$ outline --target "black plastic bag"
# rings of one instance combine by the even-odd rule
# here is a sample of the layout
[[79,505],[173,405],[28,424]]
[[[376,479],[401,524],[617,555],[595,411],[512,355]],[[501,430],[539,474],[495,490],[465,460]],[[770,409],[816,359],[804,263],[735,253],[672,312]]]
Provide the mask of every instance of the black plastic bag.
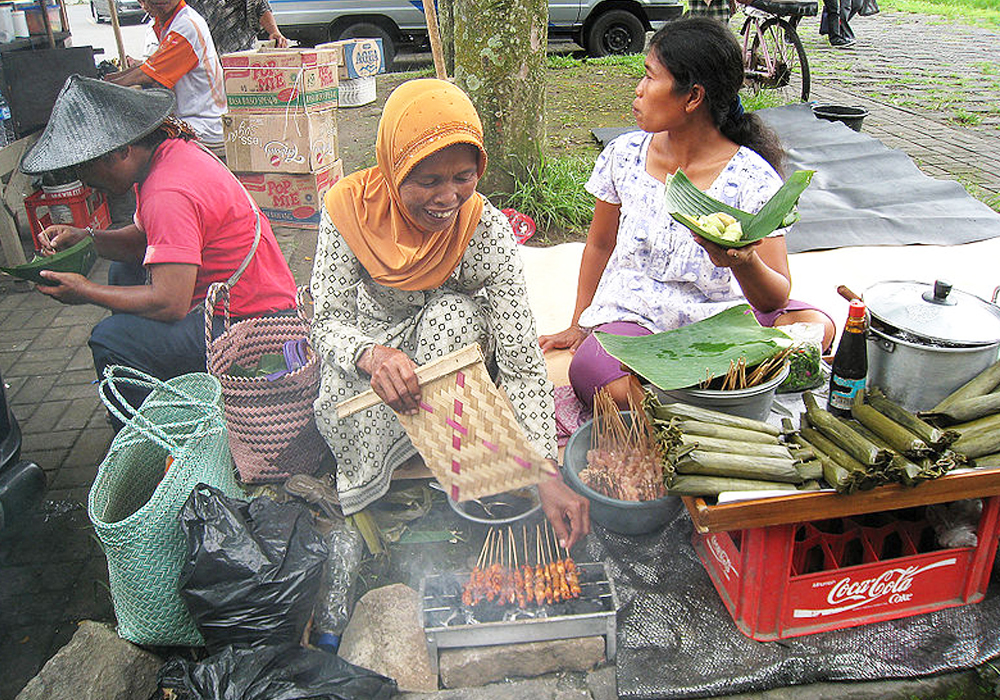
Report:
[[312,516],[307,507],[296,503],[280,504],[263,497],[247,502],[229,498],[213,487],[200,483],[187,500],[181,512],[181,526],[187,538],[187,556],[179,577],[180,593],[212,654],[228,645],[269,645],[299,642],[313,609],[327,556],[326,543],[312,525]]
[[277,646],[246,648],[227,647],[219,653],[200,662],[176,658],[170,660],[159,670],[158,681],[161,690],[172,689],[179,700],[378,700],[391,697],[397,688],[394,681],[371,671],[355,666],[335,655],[290,644]]

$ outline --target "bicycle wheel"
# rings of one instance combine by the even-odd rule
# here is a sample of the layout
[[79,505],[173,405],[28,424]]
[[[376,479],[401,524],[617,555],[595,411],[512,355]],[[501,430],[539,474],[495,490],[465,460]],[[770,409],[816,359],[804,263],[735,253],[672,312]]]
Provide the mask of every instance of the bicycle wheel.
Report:
[[747,82],[753,90],[765,89],[774,90],[781,94],[786,102],[808,101],[810,89],[810,73],[806,53],[796,30],[785,19],[773,17],[764,22],[752,39],[749,62],[746,68]]

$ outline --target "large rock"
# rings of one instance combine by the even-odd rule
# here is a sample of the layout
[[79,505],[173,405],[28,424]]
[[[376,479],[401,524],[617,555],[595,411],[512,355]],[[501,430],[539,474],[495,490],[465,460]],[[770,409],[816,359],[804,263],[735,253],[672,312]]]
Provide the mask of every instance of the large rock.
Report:
[[421,621],[421,600],[418,592],[403,584],[395,584],[369,591],[357,603],[351,619],[342,636],[339,655],[349,662],[395,679],[401,691],[432,691],[437,689],[437,679],[431,670],[429,655]]
[[604,656],[605,644],[603,636],[571,639],[442,650],[439,655],[439,665],[442,685],[447,688],[456,688],[478,686],[511,677],[534,677],[558,671],[586,671],[600,663]]
[[41,670],[17,696],[15,700],[133,700],[149,698],[156,689],[156,675],[163,663],[159,658],[122,639],[107,625],[86,621],[81,624],[68,644],[49,660]]

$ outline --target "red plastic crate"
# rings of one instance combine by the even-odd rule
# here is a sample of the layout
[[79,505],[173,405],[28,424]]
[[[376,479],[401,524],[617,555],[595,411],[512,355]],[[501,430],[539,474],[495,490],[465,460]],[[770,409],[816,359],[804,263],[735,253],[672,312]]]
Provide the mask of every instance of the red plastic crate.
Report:
[[83,186],[80,192],[70,195],[49,194],[39,191],[25,198],[24,204],[31,230],[33,244],[36,251],[40,249],[38,235],[53,222],[51,211],[52,206],[68,207],[72,215],[72,225],[82,228],[92,226],[97,229],[106,229],[112,224],[106,197],[102,192]]
[[766,641],[850,627],[978,602],[984,597],[997,548],[1000,497],[986,498],[977,530],[978,546],[946,549],[938,547],[932,526],[923,518],[924,507],[789,525],[780,525],[727,532],[696,533],[692,536],[694,547],[740,631],[755,640]]

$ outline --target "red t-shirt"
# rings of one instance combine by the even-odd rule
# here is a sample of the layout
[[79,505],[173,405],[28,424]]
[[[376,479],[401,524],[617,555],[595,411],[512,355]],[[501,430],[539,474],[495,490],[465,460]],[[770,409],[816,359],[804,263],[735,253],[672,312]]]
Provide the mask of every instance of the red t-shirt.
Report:
[[[239,266],[253,245],[255,219],[248,195],[232,173],[218,160],[195,144],[178,139],[168,139],[156,149],[147,178],[137,187],[136,225],[146,234],[147,242],[144,264],[177,263],[193,264],[199,266],[191,308],[203,301],[209,286],[214,282],[227,280]],[[234,316],[254,316],[295,307],[296,284],[265,216],[260,214],[261,238],[252,260],[231,292],[230,312]]]

